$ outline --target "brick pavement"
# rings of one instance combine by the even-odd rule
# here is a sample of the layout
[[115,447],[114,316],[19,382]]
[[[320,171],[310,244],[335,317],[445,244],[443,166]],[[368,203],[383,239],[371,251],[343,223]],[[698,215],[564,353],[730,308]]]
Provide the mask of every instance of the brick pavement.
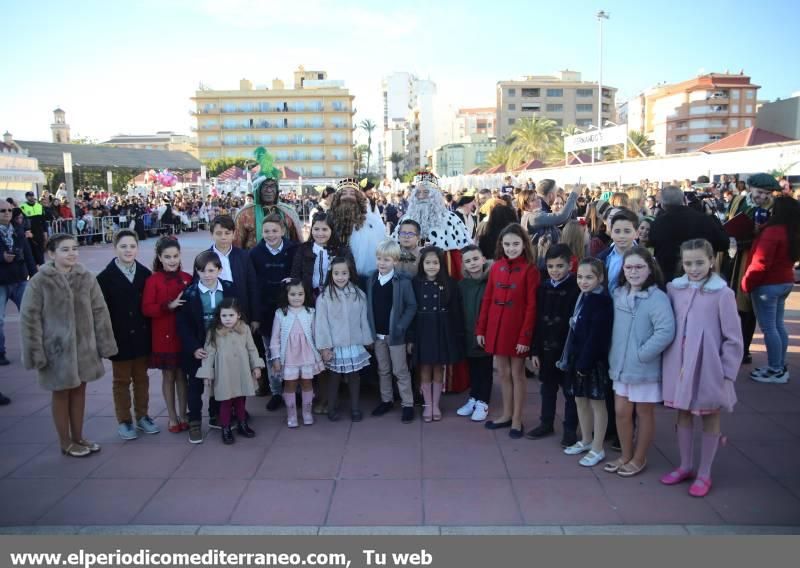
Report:
[[[186,434],[169,434],[158,371],[151,371],[151,412],[163,433],[126,442],[117,438],[109,374],[88,386],[85,436],[104,445],[100,453],[81,460],[60,455],[50,416],[50,395],[38,387],[33,373],[23,370],[19,361],[18,317],[10,304],[5,328],[12,365],[0,369],[0,390],[14,399],[11,405],[0,408],[0,521],[0,532],[141,532],[224,533],[228,532],[333,534],[350,530],[420,534],[493,533],[630,533],[797,532],[800,528],[800,433],[800,377],[785,385],[761,385],[746,379],[751,367],[744,367],[737,382],[738,403],[735,414],[723,417],[723,430],[730,442],[719,452],[714,471],[714,489],[705,500],[687,496],[688,485],[664,487],[657,478],[677,463],[672,413],[659,408],[655,443],[646,472],[630,480],[578,466],[575,458],[562,454],[558,436],[538,441],[508,439],[507,431],[491,432],[454,414],[464,396],[443,396],[444,421],[433,424],[400,424],[399,410],[377,419],[368,415],[377,400],[374,390],[365,388],[363,406],[368,416],[360,423],[319,421],[315,426],[288,430],[281,413],[267,413],[262,398],[247,401],[257,438],[223,447],[218,431],[211,431],[203,445],[189,445]],[[800,373],[800,293],[791,295],[786,317],[791,333],[790,369]],[[112,257],[110,246],[82,247],[81,260],[94,271],[101,269]],[[209,242],[207,234],[183,235],[185,266]],[[535,425],[539,407],[536,381],[530,380],[525,426]],[[753,349],[755,366],[765,364],[763,340],[757,335]],[[154,241],[142,242],[142,260],[150,262]]]

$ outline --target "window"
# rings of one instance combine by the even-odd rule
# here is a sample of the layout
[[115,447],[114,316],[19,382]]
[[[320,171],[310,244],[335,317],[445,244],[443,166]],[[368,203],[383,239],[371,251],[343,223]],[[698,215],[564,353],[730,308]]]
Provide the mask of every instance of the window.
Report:
[[593,110],[593,105],[591,104],[577,104],[576,107],[576,112],[592,112]]
[[576,122],[576,126],[583,128],[584,128],[588,127],[592,125],[592,119],[577,119]]
[[253,111],[253,107],[252,103],[242,103],[239,108],[240,113],[241,112],[251,112]]
[[526,105],[522,105],[521,110],[523,112],[540,112],[541,110],[541,105],[537,104],[530,104]]
[[554,104],[548,103],[546,106],[546,110],[549,112],[562,112],[563,110],[563,104]]
[[222,111],[228,113],[237,111],[236,110],[236,106],[232,103],[227,103],[223,105]]
[[288,144],[288,136],[284,134],[283,134],[276,136],[276,143],[280,145],[284,145]]
[[557,88],[551,88],[546,90],[546,96],[549,97],[563,97],[563,89]]
[[209,136],[205,137],[204,141],[206,145],[217,145],[219,142],[219,138],[216,136]]
[[317,76],[318,80],[324,80],[324,74],[322,73],[318,73]]
[[752,120],[750,119],[745,119],[744,122],[744,127],[747,128],[751,127],[752,125]]
[[679,135],[675,137],[676,142],[685,142],[688,140],[688,136],[684,134],[685,135]]
[[515,119],[513,118],[509,118],[508,120],[508,124],[511,125],[515,124]]
[[602,90],[602,94],[603,98],[608,98],[611,96],[611,92],[609,89],[603,88]]
[[259,102],[258,105],[258,111],[261,112],[266,112],[270,110],[270,106],[269,102]]
[[508,109],[509,111],[513,111],[516,110],[516,106],[515,103],[509,103],[508,105]]
[[730,126],[734,128],[738,128],[738,120],[737,118],[733,118],[731,119],[730,120]]
[[749,104],[747,105],[745,105],[745,112],[748,113],[752,113],[753,111],[753,105]]
[[746,93],[746,98],[750,100],[751,100],[755,98],[755,91],[751,90],[747,90]]
[[305,119],[303,118],[296,118],[294,122],[294,127],[297,128],[305,128],[306,124]]
[[735,114],[739,112],[739,106],[738,104],[734,104],[732,105],[731,106],[731,112]]
[[516,89],[514,88],[511,88],[507,89],[507,96],[510,97],[515,97],[516,95]]
[[580,88],[576,90],[576,96],[584,98],[591,97],[593,96],[593,89]]
[[730,92],[732,100],[738,100],[740,97],[740,91],[738,90],[731,90]]
[[261,144],[267,145],[271,144],[272,140],[272,139],[271,135],[266,134],[262,134],[259,139]]
[[311,172],[312,176],[317,177],[322,177],[324,174],[324,167],[322,166],[312,166],[311,168]]
[[607,103],[602,103],[602,112],[606,113],[609,112],[609,107],[611,106]]
[[521,91],[521,96],[524,97],[539,97],[541,96],[539,88],[522,88]]
[[713,141],[720,140],[725,136],[724,134],[720,133],[709,134],[709,140]]

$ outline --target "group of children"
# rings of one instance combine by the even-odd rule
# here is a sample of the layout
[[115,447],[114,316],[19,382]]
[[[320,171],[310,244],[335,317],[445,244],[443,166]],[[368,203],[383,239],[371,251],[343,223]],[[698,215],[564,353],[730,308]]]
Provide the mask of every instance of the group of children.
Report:
[[[178,240],[167,237],[158,240],[152,273],[135,260],[139,244],[133,231],[121,230],[114,238],[116,257],[97,278],[109,310],[118,351],[113,357],[113,391],[121,438],[159,433],[148,413],[148,367],[162,369],[170,432],[188,431],[191,443],[202,443],[202,394],[209,387],[209,425],[221,428],[223,443],[234,443],[232,423],[239,436],[253,438],[244,399],[257,393],[260,379],[285,406],[287,427],[298,428],[297,390],[299,386],[303,425],[314,424],[314,410],[332,421],[340,420],[338,398],[341,382],[348,384],[351,421],[361,422],[360,373],[375,356],[382,400],[371,414],[378,417],[393,409],[395,376],[404,424],[414,421],[414,391],[419,389],[424,401],[423,422],[441,421],[440,401],[446,368],[466,359],[470,377],[469,400],[456,412],[493,430],[509,428],[510,438],[541,438],[553,433],[558,389],[564,397],[563,453],[581,456],[580,465],[590,467],[605,460],[604,441],[609,427],[617,430],[622,456],[605,464],[604,470],[627,478],[643,471],[654,432],[654,407],[661,402],[678,410],[679,467],[661,479],[668,486],[693,478],[690,494],[702,497],[711,489],[710,467],[720,440],[720,410],[731,410],[736,400],[733,385],[743,353],[733,293],[713,270],[713,252],[706,241],[688,241],[681,250],[685,275],[664,287],[652,253],[634,243],[635,224],[623,210],[609,220],[613,246],[602,259],[584,258],[574,267],[573,253],[567,245],[552,245],[545,255],[546,278],[536,269],[530,237],[519,224],[511,224],[501,232],[492,263],[476,245],[461,250],[463,280],[450,278],[446,253],[437,247],[418,248],[419,225],[410,220],[399,227],[399,243],[387,238],[376,249],[377,270],[360,287],[350,250],[338,243],[325,213],[313,216],[309,241],[299,246],[285,238],[281,217],[266,216],[258,245],[249,252],[232,247],[233,221],[224,215],[211,223],[214,245],[194,258],[194,276],[182,271]],[[529,359],[541,382],[541,423],[526,434],[522,422],[527,386],[525,362]],[[692,417],[702,415],[703,431],[700,468],[693,470]],[[495,417],[487,421],[494,370],[502,388],[502,403]],[[61,437],[71,455],[84,455],[81,444]],[[132,385],[135,417],[130,415]],[[415,388],[412,366],[420,383]]]

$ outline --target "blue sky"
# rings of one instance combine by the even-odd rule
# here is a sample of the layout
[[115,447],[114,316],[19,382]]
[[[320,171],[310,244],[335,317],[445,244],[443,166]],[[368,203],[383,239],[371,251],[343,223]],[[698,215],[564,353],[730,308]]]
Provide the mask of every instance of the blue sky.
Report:
[[604,25],[604,83],[618,87],[621,100],[660,82],[678,82],[704,72],[746,71],[761,88],[758,99],[785,98],[800,90],[800,49],[790,27],[800,20],[800,2],[789,0],[704,0],[641,1],[609,0],[563,2],[458,0],[388,2],[347,0],[197,0],[85,1],[3,0],[5,56],[0,71],[0,129],[11,131],[17,139],[49,139],[52,108],[64,107],[73,133],[102,139],[117,133],[150,133],[160,129],[189,133],[191,98],[200,81],[213,88],[236,88],[241,77],[266,85],[276,76],[290,82],[292,70],[299,64],[328,71],[330,79],[342,79],[356,96],[357,117],[382,122],[380,77],[393,71],[409,71],[438,83],[437,107],[443,117],[449,106],[495,106],[495,81],[533,74],[547,74],[566,68],[583,72],[583,79],[596,80],[598,67],[598,26],[594,15],[601,7],[612,15]]

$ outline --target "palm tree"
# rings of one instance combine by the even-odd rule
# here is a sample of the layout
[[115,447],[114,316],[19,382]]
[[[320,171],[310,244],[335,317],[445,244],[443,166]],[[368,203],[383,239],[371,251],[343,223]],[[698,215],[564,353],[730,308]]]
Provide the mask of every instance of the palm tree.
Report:
[[565,157],[564,144],[564,137],[574,135],[583,132],[574,124],[569,124],[562,129],[560,137],[554,141],[549,150],[546,157],[543,161],[547,164],[551,164],[564,161]]
[[[638,131],[628,131],[629,136],[627,158],[637,158],[642,156],[634,145],[638,146],[645,155],[649,156],[653,153],[652,149],[653,143],[644,132]],[[624,159],[624,145],[616,145],[608,148],[604,152],[605,161],[619,160]]]
[[550,119],[535,117],[523,119],[517,122],[508,140],[511,150],[510,162],[506,166],[512,169],[527,161],[534,159],[545,160],[555,144],[561,139],[561,132],[556,122]]
[[399,164],[403,162],[405,158],[403,154],[398,152],[393,152],[390,156],[390,160],[394,166],[395,175],[394,176],[396,179],[400,177]]
[[376,126],[374,122],[369,119],[365,119],[360,122],[359,128],[367,132],[368,138],[367,149],[366,153],[367,157],[366,172],[367,177],[369,174],[370,160],[372,152],[371,147],[371,133],[375,130]]
[[500,165],[508,165],[512,156],[511,146],[505,144],[497,146],[495,150],[488,154],[485,161],[481,166],[491,168]]
[[354,175],[358,176],[364,161],[364,156],[367,155],[368,145],[360,144],[355,146],[354,145],[353,154],[355,162],[355,166]]

